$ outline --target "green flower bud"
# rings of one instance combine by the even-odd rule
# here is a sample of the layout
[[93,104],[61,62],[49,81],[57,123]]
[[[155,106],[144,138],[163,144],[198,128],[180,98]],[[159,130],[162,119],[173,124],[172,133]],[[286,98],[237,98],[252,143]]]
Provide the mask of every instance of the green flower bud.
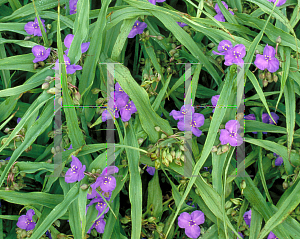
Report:
[[49,89],[50,85],[48,82],[45,82],[43,83],[41,88],[44,90]]
[[268,81],[267,80],[263,80],[262,84],[263,82],[263,87],[266,87],[268,85]]
[[173,159],[170,153],[169,152],[166,156],[166,159],[171,163]]
[[130,219],[129,218],[125,216],[126,217],[121,218],[120,220],[122,224],[126,224],[130,222]]
[[172,157],[172,159],[175,159],[176,152],[173,150],[172,149],[170,153]]
[[228,151],[229,150],[229,146],[226,144],[227,145],[222,145],[222,153],[224,153]]
[[278,76],[274,74],[273,76],[273,80],[276,84],[278,80]]
[[256,55],[260,53],[259,50],[255,50],[255,55]]
[[181,55],[179,54],[178,52],[174,54],[174,57],[177,58]]
[[215,43],[212,42],[208,44],[207,47],[211,48],[215,47]]
[[272,76],[273,75],[269,72],[266,73],[266,78],[267,80],[271,80]]
[[146,220],[151,223],[155,221],[157,219],[155,217],[151,217]]
[[52,94],[59,94],[61,92],[58,88],[54,87],[52,89],[51,87],[48,91],[47,89],[47,93]]
[[174,44],[171,44],[172,49],[175,49],[177,47],[176,44],[172,43]]
[[36,69],[40,66],[39,65],[38,63],[34,63],[34,69]]
[[157,226],[156,229],[159,233],[162,233],[164,228],[164,224],[160,222]]
[[23,238],[27,237],[27,233],[26,230],[23,229],[20,234],[21,238]]
[[179,149],[184,152],[185,150],[186,152],[186,148],[182,145],[181,146],[180,144]]
[[217,155],[223,154],[222,153],[222,147],[218,147],[217,151]]
[[181,161],[176,159],[174,160],[175,164],[176,164],[180,166],[182,166],[181,162],[179,162]]
[[282,185],[284,190],[288,188],[289,185],[288,184],[285,180]]
[[173,49],[169,51],[169,53],[172,57],[177,51],[176,49]]
[[167,73],[171,73],[172,71],[171,67],[168,67],[167,69]]
[[263,79],[261,80],[265,79],[265,74],[264,73],[260,73],[259,75],[259,79]]
[[163,160],[167,158],[166,157],[167,153],[165,149],[163,149],[162,154],[162,158]]
[[232,202],[231,201],[227,201],[225,204],[225,209],[228,209],[232,207]]
[[46,66],[44,65],[46,64],[42,61],[38,62],[38,64],[42,67]]
[[156,160],[155,163],[155,169],[159,169],[161,164],[159,160]]
[[81,98],[81,96],[79,92],[76,92],[74,98],[75,96],[75,99],[79,101]]
[[162,160],[163,164],[167,167],[169,167],[169,162],[166,158]]
[[161,135],[161,139],[167,138],[167,135],[163,133]]
[[159,157],[160,155],[160,149],[158,147],[155,152],[156,156]]
[[31,36],[26,36],[24,39],[24,41],[30,40],[31,38]]
[[211,174],[208,172],[204,172],[200,174],[202,175],[202,177],[206,178],[207,177]]
[[60,227],[60,222],[61,221],[57,220],[54,222],[55,226]]
[[162,36],[157,36],[158,41],[159,40],[163,40],[165,38]]
[[1,144],[4,145],[6,142],[8,138],[4,138],[1,140]]
[[230,201],[234,203],[236,205],[241,205],[241,200],[234,198],[230,199]]
[[89,185],[85,184],[83,184],[79,187],[83,190],[85,190],[89,188]]
[[14,190],[15,190],[19,191],[20,189],[19,185],[18,184],[14,182],[13,185]]
[[157,132],[160,132],[161,130],[162,129],[158,126],[156,126],[154,127]]
[[51,153],[55,155],[56,153],[56,151],[54,147],[51,148]]
[[243,180],[242,181],[240,184],[240,186],[242,190],[246,188],[246,182],[247,181]]
[[19,170],[18,166],[14,166],[16,167],[12,168],[12,173],[16,174],[20,171]]
[[182,152],[183,151],[177,150],[175,154],[175,158],[178,160],[180,160],[180,159]]
[[183,163],[185,160],[185,155],[182,154],[180,158],[180,159]]
[[281,42],[281,37],[279,35],[276,40],[276,43],[280,44]]

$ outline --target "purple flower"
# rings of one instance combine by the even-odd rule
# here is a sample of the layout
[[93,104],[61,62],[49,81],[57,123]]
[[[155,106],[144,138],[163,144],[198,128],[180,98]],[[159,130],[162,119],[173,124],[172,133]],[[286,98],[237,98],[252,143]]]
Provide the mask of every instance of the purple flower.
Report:
[[151,175],[153,176],[155,173],[155,167],[150,167],[148,165],[146,171]]
[[125,103],[124,98],[119,97],[118,103],[115,97],[113,97],[114,93],[115,92],[111,92],[111,97],[110,97],[108,102],[108,106],[107,110],[104,110],[102,114],[102,122],[104,122],[108,119],[112,119],[112,115],[115,118],[119,118],[119,109],[118,105],[124,106],[126,105],[126,101]]
[[87,233],[91,234],[90,233],[91,231],[95,226],[95,230],[96,229],[98,233],[104,233],[104,231],[106,223],[103,218],[104,216],[103,214],[99,219],[95,221],[95,222],[92,226]]
[[71,168],[67,170],[65,177],[65,182],[68,183],[73,183],[77,181],[81,181],[84,177],[84,172],[86,168],[86,166],[82,164],[78,158],[72,155],[72,157]]
[[17,118],[17,125],[21,120],[23,118]]
[[[223,22],[225,22],[225,18],[218,5],[219,4],[216,4],[214,9],[216,9],[214,10],[218,13],[217,14],[214,18],[218,21]],[[222,3],[227,10],[228,10],[228,6],[223,0]],[[228,11],[233,15],[235,14],[231,11]]]
[[[219,99],[220,95],[216,95],[212,97],[211,100],[212,104],[214,107],[215,109],[215,106],[216,106]],[[215,110],[214,108],[212,112],[213,114]]]
[[188,200],[187,205],[194,207],[196,206],[194,204],[192,205],[191,206],[192,202],[193,201],[189,201]]
[[181,22],[177,22],[177,23],[180,27],[189,26],[186,24]]
[[50,231],[51,230],[47,230],[45,234],[46,234],[46,235],[49,239],[53,239],[52,238]]
[[11,156],[9,157],[8,157],[4,160],[10,160]]
[[243,216],[246,223],[250,228],[251,218],[251,212],[252,214],[251,208],[249,211],[245,212]]
[[[243,234],[240,232],[238,232],[239,235],[243,238],[244,238]],[[237,239],[239,239],[238,236]]]
[[109,208],[105,202],[100,196],[100,198],[98,197],[92,200],[91,201],[87,206],[87,208],[95,203],[97,203],[95,207],[98,211],[98,213],[99,211],[98,216],[104,211],[104,214],[103,215],[107,213],[109,210]]
[[[72,144],[71,144],[69,148],[67,150],[73,149]],[[64,151],[66,151],[65,148]]]
[[[29,35],[40,36],[42,36],[42,33],[39,27],[38,20],[39,19],[35,18],[34,22],[27,22],[29,23],[25,24],[24,29]],[[45,25],[44,22],[46,21],[40,18],[41,21],[43,26],[44,32],[45,30]]]
[[220,55],[225,55],[229,53],[230,49],[232,49],[232,45],[231,41],[227,40],[223,40],[219,43],[218,47],[218,51],[221,53],[215,52],[217,51],[213,51],[212,50],[213,54]]
[[[286,3],[286,0],[279,0],[276,6],[278,7]],[[275,4],[276,0],[269,0],[267,1],[271,2]],[[269,238],[268,237],[268,239],[269,239]]]
[[281,166],[283,162],[283,158],[278,155],[275,153],[272,154],[276,157],[277,157],[275,161],[275,166]]
[[[254,114],[250,114],[243,117],[245,118],[243,119],[248,120],[256,120],[256,118]],[[257,132],[252,132],[253,134],[257,134]]]
[[245,46],[243,44],[239,44],[235,46],[225,55],[225,62],[224,64],[228,66],[233,65],[231,64],[236,64],[240,66],[241,67],[243,67],[244,62],[242,58],[246,55],[246,53]]
[[240,146],[243,142],[243,138],[239,135],[240,131],[240,125],[238,121],[236,120],[231,120],[226,123],[225,128],[220,130],[220,135],[219,139],[220,139],[222,145],[224,145],[228,143],[232,146]]
[[[67,75],[68,74],[72,74],[76,72],[76,70],[82,70],[82,67],[79,65],[74,65],[76,64],[71,65],[70,63],[70,59],[65,55],[64,56],[64,62],[66,66]],[[59,60],[57,60],[55,64],[55,65],[56,66],[51,69],[58,70],[59,68]]]
[[121,87],[119,83],[117,82],[115,85],[115,98],[124,98],[124,97],[129,99],[129,97],[124,91]]
[[20,228],[26,230],[26,231],[33,230],[35,227],[36,223],[32,221],[32,218],[35,213],[33,209],[29,209],[26,214],[27,215],[24,215],[20,216],[16,225]]
[[[268,113],[263,113],[262,116],[262,122],[265,123],[271,124],[273,125],[275,124],[273,120],[271,118]],[[271,111],[271,115],[274,120],[275,120],[276,124],[277,124],[279,117],[276,113],[272,112]],[[267,132],[263,132],[263,134],[267,134]]]
[[136,36],[138,34],[142,34],[144,30],[147,26],[148,25],[144,22],[141,23],[141,22],[137,20],[134,24],[133,27],[128,36],[128,38],[132,38]]
[[268,44],[264,47],[263,55],[259,54],[256,55],[256,58],[254,63],[257,68],[261,70],[265,70],[266,69],[270,72],[272,73],[277,71],[279,68],[279,61],[275,56],[275,50],[272,46],[268,46]]
[[191,115],[194,114],[195,111],[193,106],[190,104],[187,105],[183,105],[180,110],[181,111],[172,110],[169,115],[170,115],[171,117],[172,115],[175,120],[182,120],[184,119],[184,115],[188,114],[187,113]]
[[185,229],[185,233],[188,237],[193,238],[198,238],[200,235],[200,227],[197,225],[203,224],[205,220],[204,212],[197,210],[190,214],[186,212],[181,213],[179,217],[178,218],[178,226]]
[[51,49],[49,48],[46,50],[43,46],[39,45],[37,45],[32,48],[32,53],[34,54],[35,58],[33,61],[33,63],[35,63],[43,61],[47,59],[50,54]]
[[72,15],[76,13],[77,11],[77,4],[78,0],[69,0],[70,15]]
[[130,102],[126,104],[123,108],[120,109],[121,118],[123,122],[129,121],[131,117],[132,114],[137,112],[137,110],[133,101],[130,101]]
[[269,234],[267,239],[278,239],[278,237],[276,237],[276,236],[271,230],[270,234]]
[[[74,35],[70,34],[69,34],[65,37],[64,42],[65,47],[69,48],[65,51],[64,51],[66,55],[68,55],[69,49],[74,38]],[[88,50],[90,43],[91,42],[85,42],[87,43],[82,43],[81,46],[81,52],[84,53]]]
[[165,0],[148,0],[151,4],[156,5],[156,2],[165,2]]
[[177,124],[178,129],[181,131],[187,131],[191,130],[193,134],[197,137],[201,137],[200,136],[202,133],[202,131],[197,128],[201,127],[204,123],[204,119],[205,121],[204,115],[199,113],[194,113],[193,112],[192,117],[189,115],[187,115],[185,121],[184,119],[180,120]]

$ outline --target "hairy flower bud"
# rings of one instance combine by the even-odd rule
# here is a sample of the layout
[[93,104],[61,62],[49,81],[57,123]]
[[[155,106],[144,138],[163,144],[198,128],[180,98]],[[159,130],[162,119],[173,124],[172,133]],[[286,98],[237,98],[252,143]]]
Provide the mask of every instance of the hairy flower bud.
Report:
[[268,81],[267,80],[263,80],[262,84],[263,82],[263,87],[266,87],[268,85]]
[[172,57],[177,51],[176,49],[173,49],[169,51],[169,53]]
[[180,159],[183,163],[185,160],[185,155],[183,153],[180,158]]
[[5,128],[4,133],[8,133],[10,130],[10,128]]
[[222,153],[226,153],[228,151],[229,147],[228,145],[222,145]]
[[266,78],[267,80],[271,80],[272,76],[273,75],[269,72],[266,73]]
[[281,42],[281,37],[279,35],[276,40],[276,43],[280,44]]
[[85,190],[89,188],[90,187],[86,184],[83,184],[79,187],[83,190]]
[[50,86],[51,85],[47,82],[45,82],[43,83],[41,88],[44,90],[48,89]]
[[159,169],[161,164],[159,160],[156,160],[155,163],[155,169]]
[[278,76],[274,74],[273,76],[273,80],[276,84],[278,80]]
[[172,149],[170,153],[172,157],[172,159],[175,159],[176,152],[173,150]]
[[211,48],[215,47],[215,44],[212,42],[208,44],[207,47]]
[[158,126],[156,126],[154,127],[157,132],[160,132],[161,130],[162,129]]
[[174,161],[173,160],[173,159],[170,153],[169,152],[166,156],[166,159],[170,162]]
[[79,92],[78,91],[76,92],[74,98],[75,96],[75,99],[79,101],[81,98],[81,96]]
[[256,55],[260,53],[259,50],[255,50],[255,55]]
[[24,41],[30,40],[31,38],[31,36],[26,36],[24,39]]
[[163,149],[162,154],[162,160],[165,160],[166,158],[167,153],[165,149]]
[[169,167],[169,162],[166,158],[162,160],[162,161],[165,166]]
[[225,209],[227,209],[231,208],[232,204],[232,202],[231,201],[227,201],[225,204]]
[[285,180],[282,185],[284,190],[288,188],[288,184]]
[[100,89],[96,88],[95,88],[91,90],[92,94],[98,94],[100,91]]
[[215,146],[213,146],[211,152],[217,152],[218,148]]
[[165,38],[163,37],[159,35],[160,36],[157,36],[158,41],[159,40],[163,40]]
[[222,153],[222,147],[218,147],[217,151],[217,155],[223,154]]
[[180,160],[181,154],[182,156],[182,151],[178,150],[177,150],[175,154],[175,158],[178,160]]
[[47,93],[52,94],[56,94],[60,93],[60,90],[58,88],[54,87],[52,89],[51,87],[48,91],[47,89]]
[[264,73],[260,73],[259,75],[259,79],[263,79],[261,80],[265,79],[265,74]]

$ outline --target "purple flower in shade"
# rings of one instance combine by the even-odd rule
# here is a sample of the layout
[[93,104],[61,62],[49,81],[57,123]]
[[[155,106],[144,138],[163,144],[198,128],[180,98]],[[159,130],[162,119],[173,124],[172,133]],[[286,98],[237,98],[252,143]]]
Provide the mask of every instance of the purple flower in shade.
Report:
[[[275,123],[274,122],[271,118],[268,113],[263,113],[262,116],[262,122],[265,123],[272,124],[273,126],[276,123],[277,124],[279,117],[276,113],[272,112],[271,113],[272,118],[275,120]],[[267,134],[267,132],[263,132],[263,134]]]
[[[24,29],[29,35],[40,36],[42,36],[42,33],[39,27],[38,20],[39,19],[35,18],[34,22],[27,22],[29,23],[25,24]],[[41,21],[43,26],[44,32],[45,30],[45,25],[44,22],[46,21],[40,18]]]
[[[276,6],[278,7],[286,3],[286,0],[279,0]],[[275,4],[276,0],[269,0],[267,1],[271,2]]]
[[26,230],[26,231],[33,230],[35,227],[36,223],[34,222],[33,222],[32,218],[35,213],[33,209],[29,209],[26,214],[27,215],[24,215],[20,216],[16,225],[20,228]]
[[72,157],[71,168],[67,170],[65,177],[65,182],[68,183],[73,183],[77,181],[81,181],[84,177],[84,172],[86,168],[86,166],[82,164],[78,158],[72,155]]
[[155,167],[150,167],[148,165],[146,171],[151,175],[153,176],[155,173]]
[[[76,72],[76,70],[82,70],[82,67],[79,65],[74,65],[76,64],[71,65],[70,63],[70,59],[65,55],[64,56],[64,62],[66,66],[67,75],[68,74],[72,74]],[[55,65],[56,66],[51,69],[58,70],[59,68],[59,60],[57,60],[55,64]]]
[[219,43],[218,47],[218,51],[221,53],[215,52],[217,51],[213,51],[212,50],[213,54],[220,55],[225,55],[229,53],[230,49],[232,49],[232,43],[228,40],[223,40]]
[[[216,95],[212,97],[211,100],[212,104],[214,107],[215,109],[215,106],[216,106],[219,99],[220,95]],[[214,108],[212,112],[213,114],[215,110]]]
[[[119,109],[118,104],[121,105],[123,105],[124,104],[125,107],[126,103],[126,101],[125,104],[124,103],[123,99],[120,96],[120,99],[117,104],[117,102],[116,98],[112,97],[110,97],[108,103],[108,109],[103,111],[102,116],[102,122],[104,122],[108,119],[112,119],[112,117],[117,118],[119,118]],[[114,92],[111,92],[111,96],[114,95]]]
[[17,118],[17,125],[21,120],[23,118]]
[[233,65],[231,64],[236,64],[240,66],[241,67],[243,67],[244,62],[242,58],[243,58],[246,54],[245,46],[243,44],[239,44],[235,46],[225,55],[225,60],[224,64],[228,66]]
[[104,231],[106,223],[103,218],[104,218],[104,215],[102,215],[99,219],[95,221],[95,222],[92,226],[87,233],[91,234],[90,233],[93,228],[95,228],[96,229],[98,233],[104,233]]
[[[74,38],[74,35],[73,34],[69,34],[65,37],[64,42],[65,47],[69,48],[65,51],[64,51],[66,55],[68,55],[69,49]],[[88,50],[90,43],[91,42],[85,42],[87,43],[82,43],[81,46],[81,52],[84,53]]]
[[[239,235],[243,238],[244,238],[243,234],[240,232],[238,232]],[[239,237],[236,238],[239,239]]]
[[283,158],[278,155],[279,154],[273,153],[274,156],[277,157],[275,161],[275,166],[281,166],[283,162]]
[[189,26],[186,24],[181,22],[177,22],[177,23],[180,27]]
[[185,119],[180,120],[177,124],[178,129],[181,131],[187,131],[191,130],[193,134],[197,137],[200,137],[202,133],[202,131],[197,128],[201,127],[204,123],[205,118],[203,114],[198,113],[194,113],[193,112],[192,117],[190,115],[186,115]]
[[134,101],[130,101],[130,102],[126,104],[123,108],[120,109],[121,118],[123,122],[129,121],[131,117],[132,114],[137,112],[137,110],[134,103],[132,102]]
[[132,38],[136,36],[138,34],[142,34],[144,30],[147,26],[148,25],[144,22],[141,22],[137,20],[134,24],[133,27],[128,36],[128,38]]
[[252,214],[251,208],[249,211],[245,212],[243,216],[246,223],[249,227],[250,229],[251,217],[251,212]]
[[220,130],[220,135],[219,139],[220,139],[222,145],[224,145],[228,143],[232,146],[240,146],[243,142],[243,138],[239,135],[240,131],[240,125],[238,121],[236,120],[231,120],[226,123],[225,128]]
[[70,15],[72,15],[76,13],[77,11],[77,4],[78,0],[69,0]]
[[181,213],[179,217],[178,218],[178,226],[185,229],[185,233],[188,237],[193,238],[198,238],[200,235],[200,227],[197,225],[203,224],[205,220],[204,212],[197,210],[190,214],[186,212]]
[[279,61],[275,56],[275,50],[272,46],[268,46],[268,44],[264,47],[263,55],[259,54],[256,55],[256,58],[254,62],[255,65],[258,69],[263,70],[267,69],[268,71],[272,73],[277,71],[279,68]]
[[194,207],[195,209],[195,205],[193,205],[195,204],[191,205],[192,203],[192,201],[188,201],[187,204],[188,205]]
[[51,234],[49,230],[47,230],[45,234],[46,234],[46,235],[49,239],[53,239],[52,238]]
[[37,45],[32,48],[32,53],[34,54],[35,58],[33,61],[33,63],[35,63],[43,61],[47,59],[50,54],[51,49],[49,48],[46,50],[43,46],[39,45]]
[[[121,87],[119,83],[117,82],[115,85],[115,98],[128,98],[129,100],[129,97],[124,91]],[[127,99],[126,103],[128,101]]]
[[194,114],[195,111],[193,106],[190,104],[187,105],[183,105],[180,110],[181,111],[172,110],[169,115],[170,115],[171,117],[172,115],[175,120],[182,120],[184,119],[184,115],[186,115],[190,114],[190,115]]
[[91,201],[87,206],[87,208],[95,203],[97,203],[95,207],[98,211],[98,213],[99,211],[98,216],[104,211],[104,214],[103,215],[107,213],[109,210],[109,208],[105,202],[100,196],[100,198],[98,197],[96,198],[91,200]]
[[278,239],[278,237],[276,237],[276,236],[271,230],[270,234],[269,234],[267,239]]
[[[256,120],[256,118],[254,114],[248,114],[250,115],[245,115],[244,118],[246,120]],[[257,134],[257,132],[252,132],[253,134]]]
[[148,0],[151,4],[156,5],[157,2],[161,3],[159,2],[165,2],[165,0]]
[[10,160],[11,156],[9,157],[8,157],[4,160]]
[[[214,17],[217,21],[224,22],[225,22],[225,18],[218,5],[219,4],[215,4],[215,8],[214,8],[217,13],[218,14]],[[228,10],[228,6],[223,0],[222,3],[227,10]],[[228,11],[233,15],[235,14],[231,11]]]

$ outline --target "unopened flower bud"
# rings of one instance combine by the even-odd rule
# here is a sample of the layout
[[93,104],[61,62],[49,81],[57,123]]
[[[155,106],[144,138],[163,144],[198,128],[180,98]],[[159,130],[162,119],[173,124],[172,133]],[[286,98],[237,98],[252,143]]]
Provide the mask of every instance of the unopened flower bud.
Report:
[[180,159],[183,163],[185,160],[185,155],[182,154],[180,157]]
[[273,80],[276,84],[278,80],[278,76],[274,74],[273,76]]
[[280,44],[281,42],[281,37],[279,35],[276,40],[276,43]]
[[258,54],[259,54],[259,50],[255,50],[255,55]]
[[222,145],[222,153],[224,153],[228,151],[229,147],[228,145]]
[[90,187],[86,184],[83,184],[79,187],[83,190],[85,190],[89,188]]
[[125,217],[121,218],[120,220],[122,224],[128,224],[126,223],[130,222],[129,218]]
[[264,73],[260,73],[259,75],[259,79],[263,79],[261,80],[265,79],[265,74]]
[[178,58],[180,55],[178,52],[174,54],[174,58]]
[[218,147],[217,151],[217,155],[223,154],[222,153],[222,147]]
[[54,154],[56,154],[56,151],[54,147],[51,148],[51,153]]
[[158,126],[156,126],[154,127],[157,132],[160,132],[161,130],[162,129]]
[[215,146],[213,146],[211,152],[217,152],[218,148]]
[[285,180],[282,185],[284,190],[288,188],[288,184]]
[[159,160],[156,160],[155,163],[155,169],[159,169],[161,164]]
[[91,90],[92,94],[98,94],[100,91],[100,89],[96,88],[95,88]]
[[225,204],[225,209],[227,209],[231,208],[232,204],[232,202],[231,201],[227,201]]
[[244,190],[246,187],[246,181],[244,180],[242,180],[240,184],[241,189]]
[[159,35],[160,36],[157,36],[158,41],[159,40],[163,40],[164,38],[163,37]]
[[272,76],[273,75],[269,72],[266,73],[266,78],[267,80],[271,80]]
[[26,230],[23,229],[21,233],[20,234],[21,238],[23,238],[27,237],[27,233]]
[[161,139],[167,138],[167,135],[163,133],[161,135]]
[[173,159],[170,153],[166,155],[166,159],[170,162],[174,161],[173,160]]
[[173,49],[169,51],[169,53],[172,57],[177,51],[176,49]]
[[75,99],[79,101],[81,98],[81,96],[79,92],[78,91],[76,92],[74,98],[75,96]]
[[180,160],[180,159],[182,152],[183,151],[177,150],[175,154],[175,158],[178,160]]
[[182,166],[181,162],[179,162],[181,161],[176,159],[174,160],[175,164],[176,164],[180,166]]
[[44,90],[48,89],[50,86],[51,85],[47,82],[45,82],[43,83],[41,88]]
[[186,151],[186,147],[185,149],[184,145],[180,145],[179,148],[181,151]]
[[211,48],[216,47],[214,46],[216,45],[212,42],[207,45],[210,49]]
[[163,160],[167,158],[166,157],[167,153],[166,150],[163,150],[162,153],[162,158]]
[[46,66],[44,65],[46,64],[42,61],[38,62],[38,64],[42,67]]
[[55,226],[60,227],[60,222],[61,221],[57,220],[54,222]]
[[[67,237],[68,236],[62,233],[61,233],[57,235],[57,239],[66,239]],[[92,231],[93,231],[93,230],[92,229]],[[96,235],[97,237],[97,234]]]
[[32,150],[32,146],[30,145],[26,150],[25,148],[25,152],[27,152],[27,153],[31,151]]
[[30,40],[31,38],[31,36],[26,36],[24,39],[24,41]]
[[58,88],[54,87],[52,89],[51,87],[48,91],[47,89],[47,93],[52,94],[56,94],[60,93],[60,90]]
[[169,167],[169,161],[167,159],[163,159],[162,161],[165,166],[168,167]]
[[4,133],[8,133],[10,130],[10,128],[5,128]]
[[176,152],[173,150],[172,149],[170,153],[172,157],[172,159],[175,159]]
[[171,73],[172,71],[171,67],[168,67],[167,69],[167,73]]
[[263,87],[266,87],[268,85],[268,81],[267,80],[263,80],[262,84],[263,82]]
[[53,79],[52,78],[51,76],[47,76],[45,79],[45,82],[49,82]]
[[36,69],[40,66],[39,65],[38,63],[34,63],[34,69]]

